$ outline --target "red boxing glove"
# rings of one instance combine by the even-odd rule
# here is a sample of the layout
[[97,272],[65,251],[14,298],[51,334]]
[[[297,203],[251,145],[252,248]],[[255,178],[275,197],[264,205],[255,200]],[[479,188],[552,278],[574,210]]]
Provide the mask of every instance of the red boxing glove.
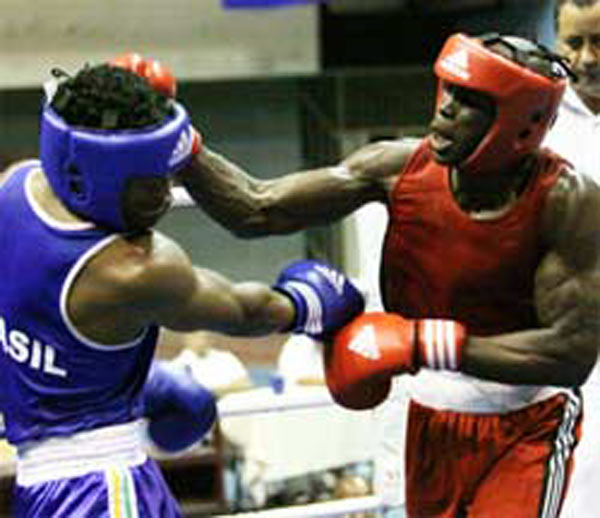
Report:
[[[173,98],[176,96],[176,80],[169,69],[156,60],[147,59],[138,53],[129,52],[115,57],[108,63],[112,66],[123,68],[132,72],[147,80],[152,88],[165,96]],[[195,155],[199,153],[202,148],[202,135],[193,127],[192,139],[193,137],[191,155]]]
[[382,402],[387,396],[391,387],[391,380],[394,375],[409,373],[414,374],[422,367],[451,370],[457,370],[460,366],[461,351],[466,339],[466,331],[463,325],[450,320],[427,319],[419,320],[409,320],[393,313],[373,312],[360,315],[338,333],[330,347],[326,348],[325,357],[326,381],[331,394],[340,405],[353,409],[363,409],[372,408]]
[[176,97],[176,81],[169,68],[154,60],[150,59],[146,59],[138,53],[126,53],[115,57],[108,64],[128,70],[146,79],[153,89],[168,97]]

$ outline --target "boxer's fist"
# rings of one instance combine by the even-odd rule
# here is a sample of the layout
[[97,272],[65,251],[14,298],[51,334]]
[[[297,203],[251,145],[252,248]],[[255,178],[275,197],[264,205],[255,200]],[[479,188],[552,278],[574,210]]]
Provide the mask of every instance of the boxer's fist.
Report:
[[303,260],[291,264],[282,271],[273,288],[291,297],[296,310],[296,317],[289,331],[296,333],[303,333],[319,340],[331,335],[357,315],[364,311],[364,297],[353,283],[342,273],[329,265],[313,260]]
[[386,398],[391,386],[391,380],[394,375],[417,372],[420,367],[439,369],[455,370],[459,369],[461,352],[466,336],[465,327],[458,323],[450,320],[425,319],[421,320],[408,320],[396,314],[379,312],[361,314],[337,333],[333,342],[325,351],[325,368],[327,385],[334,399],[343,406],[354,409],[373,408]]
[[325,361],[326,383],[333,398],[342,406],[356,410],[373,408],[385,400],[390,390],[392,376],[403,372],[416,372],[415,344],[415,324],[397,315],[379,312],[361,314],[341,330],[335,337],[334,341],[325,350]]
[[[132,72],[145,79],[154,90],[170,98],[175,98],[177,89],[176,81],[169,68],[157,61],[152,59],[148,59],[137,53],[126,53],[114,57],[109,63],[109,65],[122,68]],[[196,155],[201,151],[203,143],[202,137],[199,131],[195,128],[191,128],[191,155]]]
[[127,53],[114,57],[108,64],[128,70],[137,74],[147,80],[151,87],[165,96],[174,98],[176,95],[176,80],[169,68],[155,60],[145,58],[137,53]]
[[123,68],[143,77],[144,71],[146,67],[146,61],[144,57],[139,53],[129,52],[130,53],[121,54],[114,57],[108,63],[113,66]]
[[185,449],[202,438],[211,428],[217,416],[216,400],[212,392],[206,389],[195,380],[187,369],[178,368],[164,361],[155,361],[152,365],[146,382],[143,388],[143,396],[144,416],[148,418],[148,431],[151,441],[162,450],[168,452],[175,452]]

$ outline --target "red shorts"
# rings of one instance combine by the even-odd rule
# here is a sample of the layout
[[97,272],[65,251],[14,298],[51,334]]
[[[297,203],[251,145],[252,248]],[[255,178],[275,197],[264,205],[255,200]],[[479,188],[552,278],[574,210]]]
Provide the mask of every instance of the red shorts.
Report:
[[475,414],[435,410],[410,401],[406,454],[407,472],[406,493],[407,513],[410,518],[555,518],[558,514],[564,498],[568,480],[572,467],[573,450],[579,439],[582,415],[580,395],[560,394],[522,409],[500,414]]

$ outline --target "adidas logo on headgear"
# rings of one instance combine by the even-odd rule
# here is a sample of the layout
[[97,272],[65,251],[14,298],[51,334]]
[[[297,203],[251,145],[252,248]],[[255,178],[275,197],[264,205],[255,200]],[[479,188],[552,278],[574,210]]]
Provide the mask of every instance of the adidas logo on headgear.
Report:
[[449,73],[457,76],[464,80],[468,80],[470,78],[469,65],[469,56],[467,50],[461,49],[445,57],[441,60],[440,65],[443,69]]

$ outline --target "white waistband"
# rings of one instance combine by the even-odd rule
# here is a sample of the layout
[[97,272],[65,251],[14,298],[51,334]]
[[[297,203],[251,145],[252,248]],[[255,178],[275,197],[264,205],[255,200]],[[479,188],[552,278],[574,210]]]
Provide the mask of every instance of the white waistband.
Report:
[[566,388],[549,386],[515,385],[486,381],[460,373],[422,369],[417,375],[411,378],[408,384],[410,397],[415,401],[425,406],[435,409],[469,413],[499,413],[513,411],[547,399],[559,393],[568,392]]
[[77,433],[69,436],[49,438],[20,445],[17,452],[17,469],[16,482],[23,487],[52,480],[81,476],[91,472],[104,470],[114,465],[132,467],[144,463],[147,457],[142,447],[142,436],[141,429],[143,421],[131,422]]

